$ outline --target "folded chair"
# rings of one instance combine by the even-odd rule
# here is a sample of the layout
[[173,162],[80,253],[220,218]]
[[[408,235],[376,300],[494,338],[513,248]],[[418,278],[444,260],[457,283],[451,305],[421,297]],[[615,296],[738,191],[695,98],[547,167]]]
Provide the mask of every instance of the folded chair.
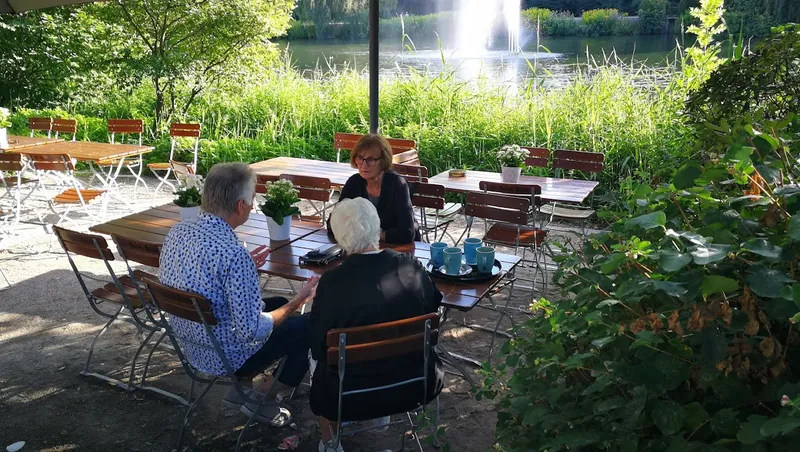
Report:
[[[326,444],[326,451],[336,451],[342,437],[382,427],[382,425],[350,430],[343,430],[343,406],[349,396],[387,390],[412,385],[421,386],[420,396],[415,409],[424,408],[428,403],[428,371],[433,347],[438,343],[439,329],[439,317],[436,312],[418,317],[368,326],[330,330],[327,335],[327,363],[338,375],[337,427],[332,444]],[[349,388],[346,380],[348,366],[357,365],[360,369],[359,376],[363,378],[371,362],[412,354],[418,353],[422,361],[422,373],[414,377],[388,385],[363,388]],[[406,417],[419,450],[423,450],[417,431],[419,427],[414,421],[410,411],[405,413]],[[436,409],[432,431],[435,439],[438,430],[439,400],[438,395],[435,399]],[[374,368],[374,372],[377,377],[382,374],[382,368]],[[403,423],[407,420],[391,421],[390,425]],[[402,439],[403,443],[400,450],[405,450],[405,432]],[[398,413],[385,413],[389,415]]]
[[184,165],[190,168],[194,174],[197,170],[197,165],[201,128],[201,124],[192,124],[172,123],[169,130],[171,144],[168,162],[160,162],[148,163],[148,167],[160,181],[154,192],[154,200],[161,186],[165,184],[170,187],[173,192],[177,187],[168,181],[170,174],[173,170],[173,162],[175,162],[175,152],[182,138],[190,138],[192,143],[192,149],[193,157],[191,163],[184,163]]
[[[75,178],[73,162],[69,155],[65,154],[54,155],[26,153],[25,157],[29,160],[30,167],[37,172],[37,187],[44,192],[48,206],[59,218],[56,224],[59,225],[68,218],[69,213],[75,208],[80,208],[89,216],[96,220],[101,220],[89,210],[89,202],[105,194],[107,190],[84,189],[79,181]],[[44,181],[54,179],[52,186],[48,189],[49,182]],[[57,210],[63,208],[62,213]]]
[[[87,360],[81,375],[94,377],[114,384],[131,392],[134,388],[132,384],[136,359],[157,329],[147,313],[136,285],[129,276],[118,276],[109,263],[115,258],[106,241],[102,236],[72,231],[53,225],[53,231],[65,252],[71,267],[92,309],[99,315],[109,320],[92,340]],[[116,320],[124,320],[134,325],[139,333],[149,332],[134,355],[127,382],[105,375],[90,371],[90,366],[97,341]],[[76,256],[103,261],[111,281],[79,271],[74,258]],[[91,290],[87,284],[87,279],[103,285]]]
[[[143,167],[143,154],[139,154],[132,162],[129,157],[123,161],[118,159],[114,159],[98,161],[97,164],[107,181],[115,181],[122,167],[127,168],[131,176],[124,177],[132,177],[136,180],[134,184],[134,199],[140,182],[147,191],[148,186],[141,176]],[[109,142],[112,144],[124,143],[126,136],[132,136],[134,144],[142,145],[142,137],[144,129],[144,124],[142,119],[109,119],[107,123],[107,128],[109,136]],[[94,173],[92,180],[100,175]]]
[[51,131],[53,119],[49,117],[28,117],[28,128],[30,131],[30,136],[33,137],[36,131],[46,132],[48,138],[52,137],[51,136]]
[[[588,174],[593,181],[604,168],[605,154],[598,153],[564,150],[556,150],[553,154],[552,167],[556,172],[556,177],[564,177],[566,172],[584,174]],[[543,205],[540,210],[544,214],[550,216],[550,221],[557,219],[580,222],[581,228],[581,238],[586,236],[586,221],[596,212],[591,207],[553,202]]]
[[[13,215],[15,224],[19,222],[22,203],[29,198],[38,180],[22,177],[25,167],[22,154],[12,153],[0,153],[0,186],[6,191],[0,196],[0,200],[7,198],[13,200],[13,213],[4,214],[0,214],[0,216],[9,216]],[[22,195],[22,187],[34,184],[34,186],[23,199]]]
[[[152,279],[145,277],[145,283],[151,298],[158,310],[158,325],[165,330],[187,374],[192,381],[188,400],[191,402],[181,423],[177,450],[182,451],[184,431],[192,412],[216,383],[232,385],[245,401],[260,406],[269,403],[266,397],[259,399],[240,385],[233,369],[214,333],[213,327],[217,325],[217,320],[213,313],[210,302],[201,295],[172,288],[159,283]],[[184,343],[216,353],[226,369],[226,374],[221,376],[209,375],[198,370],[188,361],[183,350]],[[211,345],[195,341],[192,337],[182,336],[173,329],[167,318],[177,318],[202,324]],[[239,451],[245,431],[249,428],[258,409],[254,409],[238,438],[235,451]],[[270,386],[270,390],[277,381],[286,360],[281,360]],[[206,388],[192,401],[195,383],[205,384]]]

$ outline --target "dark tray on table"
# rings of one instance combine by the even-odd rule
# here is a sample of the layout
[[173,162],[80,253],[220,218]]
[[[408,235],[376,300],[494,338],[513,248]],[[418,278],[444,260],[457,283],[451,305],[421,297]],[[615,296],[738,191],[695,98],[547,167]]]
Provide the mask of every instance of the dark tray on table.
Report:
[[494,278],[500,274],[503,269],[501,262],[495,259],[494,264],[490,273],[482,273],[477,270],[477,265],[469,265],[462,262],[462,268],[467,267],[471,270],[466,274],[458,275],[449,275],[441,272],[438,267],[435,268],[430,260],[426,265],[426,270],[432,278],[454,282],[476,282],[488,280]]

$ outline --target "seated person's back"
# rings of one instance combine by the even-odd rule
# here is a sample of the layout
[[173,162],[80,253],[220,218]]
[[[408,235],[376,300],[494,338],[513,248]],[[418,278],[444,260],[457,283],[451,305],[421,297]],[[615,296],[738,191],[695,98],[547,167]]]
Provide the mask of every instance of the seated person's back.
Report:
[[[437,311],[443,296],[432,282],[420,262],[412,256],[390,250],[378,251],[379,222],[374,207],[365,198],[342,201],[333,212],[331,219],[333,228],[340,245],[349,255],[338,268],[326,273],[320,280],[311,315],[311,357],[319,361],[313,376],[311,403],[313,412],[329,420],[337,420],[338,378],[335,365],[331,367],[326,360],[326,334],[332,329],[365,326],[411,318]],[[363,420],[406,411],[415,408],[422,400],[423,386],[421,382],[398,388],[344,397],[344,420]],[[422,372],[422,352],[361,364],[347,364],[344,390],[385,385],[420,376]],[[428,401],[441,391],[442,369],[438,357],[432,352],[430,356]]]

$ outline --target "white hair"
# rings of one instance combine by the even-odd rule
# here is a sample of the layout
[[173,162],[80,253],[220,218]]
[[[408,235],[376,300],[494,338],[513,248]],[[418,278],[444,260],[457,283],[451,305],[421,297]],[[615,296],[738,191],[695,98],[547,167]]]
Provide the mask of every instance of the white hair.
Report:
[[203,211],[222,217],[229,215],[236,212],[237,205],[240,200],[251,202],[255,193],[255,175],[249,167],[243,163],[215,164],[209,172],[205,180],[202,196],[202,203],[201,207]]
[[337,203],[330,217],[331,228],[338,244],[346,254],[356,254],[372,248],[378,248],[380,237],[380,219],[374,205],[366,198],[343,199]]

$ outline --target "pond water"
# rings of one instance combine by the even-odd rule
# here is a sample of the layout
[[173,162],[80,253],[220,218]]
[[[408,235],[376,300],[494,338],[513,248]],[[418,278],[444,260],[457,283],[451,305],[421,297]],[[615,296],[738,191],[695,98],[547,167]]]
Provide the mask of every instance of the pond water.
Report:
[[[491,81],[504,84],[518,84],[525,83],[536,75],[546,86],[562,86],[572,80],[579,71],[586,74],[588,60],[601,64],[605,62],[640,69],[642,65],[652,70],[644,73],[661,72],[675,60],[679,36],[667,35],[651,36],[573,37],[541,38],[538,48],[535,39],[527,39],[523,44],[523,53],[515,54],[501,50],[495,50],[466,54],[458,50],[440,48],[438,42],[431,40],[411,43],[398,40],[382,40],[380,44],[381,77],[394,77],[407,75],[411,69],[431,74],[439,74],[446,65],[455,70],[456,77],[466,80],[473,80],[480,76],[484,76]],[[281,49],[289,49],[295,67],[310,76],[315,73],[322,75],[347,68],[365,72],[368,65],[368,44],[367,40],[353,41],[332,41],[298,40],[279,42]]]

